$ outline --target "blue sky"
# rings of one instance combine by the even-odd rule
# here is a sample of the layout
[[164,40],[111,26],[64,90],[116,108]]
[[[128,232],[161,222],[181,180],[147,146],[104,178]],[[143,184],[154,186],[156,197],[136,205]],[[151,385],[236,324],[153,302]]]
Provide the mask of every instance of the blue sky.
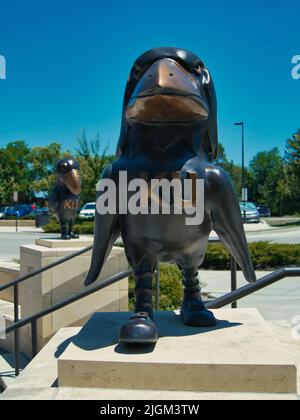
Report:
[[219,126],[220,140],[226,148],[229,157],[240,163],[240,130],[233,125],[235,121],[244,120],[246,124],[246,157],[248,161],[259,151],[277,146],[283,151],[286,139],[300,127],[300,81],[291,79],[292,57],[300,54],[300,34],[299,27],[300,5],[299,0],[274,1],[250,0],[205,1],[197,0],[151,0],[147,1],[53,0],[0,0],[0,55],[5,56],[7,63],[7,80],[0,80],[0,147],[13,140],[24,140],[31,146],[58,141],[71,150],[76,144],[76,139],[81,128],[86,127],[88,136],[93,137],[98,130],[105,144],[109,142],[110,151],[114,152],[119,133],[123,92],[132,62],[145,50],[159,46],[176,46],[192,50],[204,60],[211,72],[215,82],[219,101]]

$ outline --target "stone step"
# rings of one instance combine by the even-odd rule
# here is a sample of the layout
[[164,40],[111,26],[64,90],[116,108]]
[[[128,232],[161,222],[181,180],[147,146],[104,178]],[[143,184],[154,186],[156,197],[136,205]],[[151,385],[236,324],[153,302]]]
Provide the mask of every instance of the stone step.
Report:
[[[15,365],[14,354],[6,352],[1,349],[0,350],[0,386],[3,390],[7,389],[8,386],[12,384],[15,378]],[[20,370],[22,371],[27,366],[29,362],[27,358],[23,355],[21,353],[20,358]]]
[[[77,328],[64,328],[59,331],[25,369],[20,376],[13,381],[5,392],[0,396],[0,400],[52,400],[56,399],[63,400],[118,400],[198,400],[293,400],[297,399],[296,393],[269,393],[213,392],[207,393],[192,391],[186,391],[182,388],[178,391],[133,389],[91,388],[91,383],[87,388],[58,386],[58,366],[57,359],[63,356],[70,343],[76,343],[81,330],[78,326]],[[285,322],[265,322],[256,310],[229,310],[225,312],[218,311],[218,317],[229,321],[234,324],[241,324],[245,327],[251,323],[255,326],[265,325],[266,337],[260,344],[260,348],[257,352],[256,359],[264,358],[264,344],[271,336],[276,338],[276,345],[283,349],[283,354],[288,353],[293,364],[297,366],[300,373],[300,341],[296,341],[292,338],[290,326]],[[99,346],[99,329],[94,333],[93,344]],[[241,335],[235,334],[232,347],[240,347],[236,339]],[[179,337],[180,329],[177,337],[173,337],[185,342],[190,336]],[[173,380],[180,381],[180,376],[177,372]],[[110,328],[115,324],[110,317]],[[238,327],[228,326],[228,331]],[[127,358],[132,358],[136,356],[128,354]],[[206,332],[211,336],[215,331]],[[89,353],[91,349],[86,348],[85,352]],[[167,334],[171,335],[169,325]],[[116,342],[112,344],[116,349]],[[152,358],[156,357],[154,351]],[[173,351],[173,348],[168,351]]]
[[[65,240],[61,240],[59,237],[55,239],[44,238],[40,238],[36,239],[36,245],[48,248],[67,248],[65,247],[72,248],[84,248],[93,245],[93,237],[91,236],[82,236],[78,239],[74,239],[71,241],[66,242]],[[74,249],[74,253],[75,252],[77,251]]]
[[[229,400],[234,401],[238,400],[261,401],[266,400],[281,401],[279,400],[290,401],[288,400],[294,401],[298,400],[297,394],[280,394],[258,393],[204,393],[198,392],[168,391],[136,390],[113,389],[81,388],[71,388],[63,387],[58,389],[56,394],[54,397],[55,400],[78,400],[111,401],[167,401],[196,401],[208,401]],[[102,408],[108,405],[107,404],[103,404]],[[112,403],[110,406],[114,406]]]
[[148,390],[207,392],[280,393],[297,393],[297,370],[294,362],[286,348],[281,347],[277,336],[256,310],[243,309],[235,310],[222,309],[214,311],[219,322],[217,327],[206,329],[185,327],[178,314],[173,312],[158,312],[156,316],[160,339],[155,347],[129,348],[118,345],[118,334],[121,326],[129,317],[130,313],[118,313],[112,314],[96,313],[71,342],[58,361],[58,379],[60,387],[77,387]]

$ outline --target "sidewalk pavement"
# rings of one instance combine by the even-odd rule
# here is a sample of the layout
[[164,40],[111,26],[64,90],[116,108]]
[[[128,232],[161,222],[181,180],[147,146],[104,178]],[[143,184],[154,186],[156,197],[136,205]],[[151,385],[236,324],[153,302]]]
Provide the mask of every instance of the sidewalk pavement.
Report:
[[[33,233],[44,233],[43,229],[41,228],[37,228],[28,226],[26,227],[18,227],[18,233],[26,232]],[[14,226],[4,227],[6,226],[1,226],[0,229],[0,233],[16,233],[16,227]]]
[[[259,222],[261,223],[255,224],[245,224],[244,226],[245,232],[256,232],[268,230],[273,230],[277,228],[275,228],[270,226],[264,221]],[[18,227],[18,232],[20,233],[24,232],[37,233],[43,233],[43,229],[41,228],[37,228],[28,226],[26,227]],[[0,233],[15,233],[16,231],[16,227],[14,226],[4,227],[6,226],[0,226]]]

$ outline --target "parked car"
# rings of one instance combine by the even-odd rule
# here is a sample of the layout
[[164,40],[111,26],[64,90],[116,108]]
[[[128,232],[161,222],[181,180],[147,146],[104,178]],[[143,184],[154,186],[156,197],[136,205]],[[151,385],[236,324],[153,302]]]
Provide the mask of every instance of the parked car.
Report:
[[37,217],[35,216],[45,215],[49,215],[49,211],[48,207],[44,207],[42,208],[37,208],[32,211],[30,215],[30,216]]
[[271,217],[271,211],[269,207],[265,205],[257,205],[257,208],[259,212],[261,217]]
[[25,204],[21,204],[9,208],[6,212],[5,215],[8,217],[23,217],[29,215],[31,212],[32,214],[32,206],[30,205]]
[[11,207],[3,206],[1,206],[0,209],[0,219],[1,219],[5,218],[7,210]]
[[255,204],[250,202],[241,202],[240,205],[241,214],[243,219],[244,220],[244,216],[246,220],[245,221],[247,223],[259,223],[260,221],[260,214]]
[[86,203],[82,208],[80,212],[79,213],[79,217],[83,219],[91,219],[95,217],[96,211],[96,203]]

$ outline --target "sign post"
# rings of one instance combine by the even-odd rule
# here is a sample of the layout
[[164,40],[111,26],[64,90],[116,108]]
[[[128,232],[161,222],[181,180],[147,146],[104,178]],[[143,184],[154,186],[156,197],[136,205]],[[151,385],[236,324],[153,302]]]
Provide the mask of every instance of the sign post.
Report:
[[243,203],[248,202],[248,188],[243,188],[242,195],[242,201],[245,202]]
[[[14,191],[13,194],[13,200],[15,206],[18,202],[18,191]],[[18,216],[16,212],[16,234],[18,231]]]
[[243,188],[242,190],[242,194],[243,210],[243,222],[246,223],[246,204],[248,201],[248,188]]

